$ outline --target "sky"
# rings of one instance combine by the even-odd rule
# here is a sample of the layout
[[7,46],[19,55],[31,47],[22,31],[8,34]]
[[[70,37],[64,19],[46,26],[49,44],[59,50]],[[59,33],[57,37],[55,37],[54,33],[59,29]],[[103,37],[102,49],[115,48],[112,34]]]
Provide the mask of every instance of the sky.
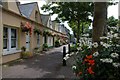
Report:
[[[113,5],[108,7],[108,17],[113,16],[117,19],[118,19],[118,3],[117,5]],[[33,2],[38,2],[38,7],[39,5],[40,12],[41,14],[45,14],[40,8],[41,7],[45,4],[46,4],[47,0],[18,0],[22,3],[21,4]],[[67,22],[64,23],[66,27],[70,30],[71,34],[73,33],[71,28],[68,26]],[[52,16],[51,19],[53,20],[58,16],[56,14]]]

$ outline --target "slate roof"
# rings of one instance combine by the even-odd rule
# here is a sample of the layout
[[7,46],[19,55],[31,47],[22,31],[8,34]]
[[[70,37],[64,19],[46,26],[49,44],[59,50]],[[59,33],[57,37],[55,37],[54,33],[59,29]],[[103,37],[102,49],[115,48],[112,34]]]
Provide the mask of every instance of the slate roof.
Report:
[[47,25],[50,15],[45,15],[41,14],[41,18],[42,22],[43,25],[47,26]]
[[0,0],[0,5],[2,5],[2,0]]
[[28,18],[29,18],[33,10],[35,5],[36,5],[36,2],[33,3],[21,4],[19,6],[20,11],[22,15]]

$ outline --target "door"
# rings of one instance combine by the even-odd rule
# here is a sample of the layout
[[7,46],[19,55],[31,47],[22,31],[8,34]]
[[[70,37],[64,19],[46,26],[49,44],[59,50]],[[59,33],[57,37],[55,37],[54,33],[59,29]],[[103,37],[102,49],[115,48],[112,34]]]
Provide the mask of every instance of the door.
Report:
[[40,47],[40,34],[37,34],[37,47]]
[[29,33],[27,34],[26,35],[26,51],[29,51],[30,49],[30,37]]

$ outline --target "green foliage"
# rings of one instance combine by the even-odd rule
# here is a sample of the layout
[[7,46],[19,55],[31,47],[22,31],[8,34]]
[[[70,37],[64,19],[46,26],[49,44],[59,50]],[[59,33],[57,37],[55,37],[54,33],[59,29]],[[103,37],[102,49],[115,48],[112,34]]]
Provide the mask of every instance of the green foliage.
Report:
[[47,30],[44,30],[43,34],[44,36],[48,35],[49,36],[53,36],[51,32]]
[[24,52],[26,51],[26,47],[24,46],[20,49]]
[[[79,39],[79,35],[80,29],[78,29],[80,25],[81,22],[91,22],[91,21],[88,16],[93,16],[93,3],[89,2],[86,3],[82,2],[71,2],[73,3],[69,2],[59,2],[55,3],[51,3],[47,5],[44,5],[42,8],[42,10],[46,11],[50,11],[50,14],[58,14],[58,17],[55,19],[60,22],[63,21],[61,22],[68,21],[69,24],[71,24],[70,27],[74,27],[73,30],[75,34],[76,36],[77,34],[77,40]],[[53,4],[57,4],[57,6],[53,6]],[[74,26],[72,25],[74,22]],[[75,31],[74,29],[75,27]]]
[[21,57],[24,58],[29,58],[33,56],[34,55],[30,52],[26,51],[27,52],[22,52]]
[[[87,22],[82,22],[80,23],[79,34],[81,34],[81,35],[88,32],[89,31],[89,27],[91,22],[85,21]],[[71,22],[67,25],[71,26],[72,29],[75,36],[76,38],[77,36],[78,33],[77,32],[77,25],[76,24],[78,23],[74,22]]]
[[43,45],[43,50],[47,51],[46,50],[48,49],[48,45],[49,44],[45,43]]
[[42,31],[39,30],[41,29],[35,28],[34,31],[34,33],[41,34],[42,36]]
[[107,25],[111,27],[116,27],[118,24],[118,19],[116,19],[112,16],[110,17],[109,17],[107,21]]
[[109,35],[102,37],[99,38],[101,39],[100,43],[98,43],[96,42],[90,45],[91,44],[85,44],[87,43],[87,39],[83,41],[81,41],[78,48],[80,48],[80,49],[77,53],[75,60],[75,62],[76,62],[72,68],[73,68],[73,70],[78,78],[88,80],[92,78],[93,79],[100,78],[98,79],[103,79],[103,78],[107,80],[119,80],[120,73],[119,72],[120,65],[119,61],[120,51],[120,42],[119,44],[120,39],[120,35],[118,35],[118,33],[119,29],[116,27],[112,28],[111,26],[110,28],[110,33],[107,34]]
[[70,47],[70,52],[74,52],[77,51],[77,45],[76,44],[72,44]]
[[56,40],[55,43],[55,47],[59,47],[60,45],[60,44],[59,40]]

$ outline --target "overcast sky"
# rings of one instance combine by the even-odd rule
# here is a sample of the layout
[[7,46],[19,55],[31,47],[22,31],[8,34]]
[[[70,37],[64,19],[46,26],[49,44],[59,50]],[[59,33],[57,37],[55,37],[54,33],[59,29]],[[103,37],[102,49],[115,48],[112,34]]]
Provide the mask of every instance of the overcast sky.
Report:
[[[118,3],[117,5],[109,6],[108,9],[108,17],[113,16],[117,19],[118,19]],[[39,8],[42,7],[45,3],[46,5],[46,1],[48,0],[25,0],[27,1],[23,0],[18,0],[23,4],[24,3],[37,2],[38,2],[39,9],[40,9],[40,13],[42,14],[45,13]],[[71,30],[71,28],[67,25],[67,21],[65,24],[68,29],[70,29],[70,32]],[[52,18],[53,21],[57,15],[53,15]],[[72,33],[73,32],[71,32],[71,33]]]

